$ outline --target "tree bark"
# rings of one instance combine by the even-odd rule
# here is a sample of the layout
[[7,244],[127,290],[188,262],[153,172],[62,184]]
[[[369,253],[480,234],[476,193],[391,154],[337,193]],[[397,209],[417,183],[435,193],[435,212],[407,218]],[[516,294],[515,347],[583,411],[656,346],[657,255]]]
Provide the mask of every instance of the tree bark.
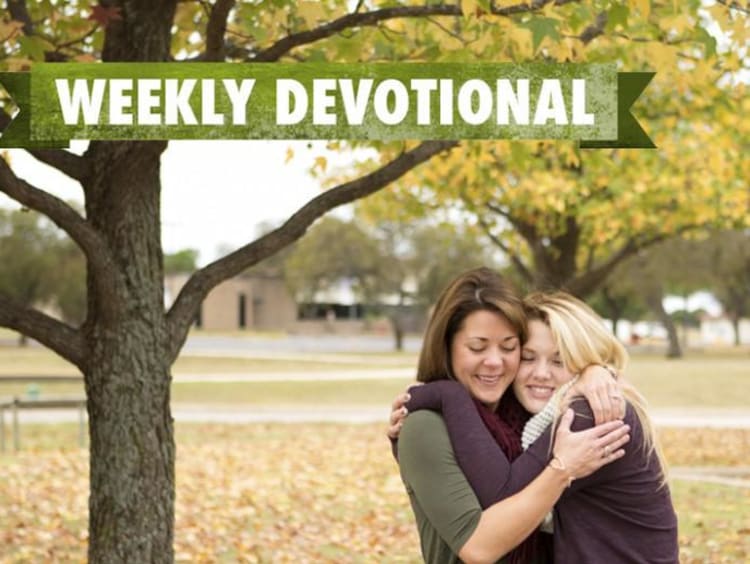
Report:
[[393,330],[394,342],[394,346],[395,350],[399,352],[403,350],[404,332],[400,317],[400,315],[396,312],[390,316],[391,325]]
[[734,338],[734,346],[738,348],[741,344],[740,333],[740,315],[731,315],[731,321],[733,330]]
[[95,229],[101,234],[113,256],[111,287],[102,287],[89,272],[88,283],[89,315],[83,326],[87,354],[83,370],[86,388],[90,438],[89,557],[91,563],[173,562],[175,484],[174,479],[175,449],[170,403],[170,368],[169,341],[163,297],[163,260],[160,241],[160,156],[166,146],[165,142],[93,142],[86,156],[93,162],[90,182],[85,183],[87,215]]
[[623,313],[625,309],[624,300],[619,300],[614,296],[612,294],[609,288],[606,286],[602,289],[601,293],[608,310],[607,312],[612,322],[612,331],[615,336],[617,336],[617,329]]
[[175,447],[170,406],[170,379],[166,347],[166,333],[162,328],[160,340],[154,340],[154,330],[149,320],[133,318],[111,331],[106,328],[97,328],[88,334],[92,346],[90,364],[85,373],[90,436],[89,558],[90,563],[173,562],[175,480]]
[[651,310],[656,314],[657,318],[662,324],[667,331],[668,345],[666,354],[667,358],[680,358],[684,355],[680,344],[676,327],[672,318],[666,311],[663,306],[663,292],[659,289],[653,290],[647,292],[646,300]]

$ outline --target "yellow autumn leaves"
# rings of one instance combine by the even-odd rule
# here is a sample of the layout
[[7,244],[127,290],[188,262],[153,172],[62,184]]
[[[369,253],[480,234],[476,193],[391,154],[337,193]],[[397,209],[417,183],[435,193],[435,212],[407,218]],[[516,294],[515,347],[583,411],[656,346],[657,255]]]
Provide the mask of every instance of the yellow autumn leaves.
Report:
[[[188,563],[414,563],[420,562],[418,540],[411,511],[381,425],[339,425],[327,424],[190,425],[177,425],[177,489],[175,542],[176,561]],[[0,563],[39,562],[85,562],[87,531],[88,464],[86,451],[71,446],[61,451],[29,450],[0,459]],[[679,481],[672,487],[681,525],[682,563],[746,561],[750,556],[750,522],[741,509],[750,501],[750,490]],[[746,464],[750,445],[750,430],[662,430],[666,455],[672,467],[716,465],[738,467]],[[36,426],[46,433],[58,433],[58,427]],[[61,442],[73,446],[75,429],[71,426],[71,436]]]

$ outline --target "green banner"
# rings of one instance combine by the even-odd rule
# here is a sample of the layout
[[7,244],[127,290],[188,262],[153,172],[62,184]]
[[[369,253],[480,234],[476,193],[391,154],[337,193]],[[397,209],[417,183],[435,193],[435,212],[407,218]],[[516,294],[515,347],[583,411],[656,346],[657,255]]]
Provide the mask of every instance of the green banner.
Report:
[[0,138],[0,147],[65,146],[70,139],[110,140],[205,139],[578,139],[584,147],[654,147],[628,109],[649,81],[642,78],[653,73],[617,73],[615,64],[332,64],[129,63],[75,64],[35,64],[29,73],[0,73],[0,83],[20,109]]
[[582,140],[580,144],[581,148],[657,148],[651,140],[632,114],[630,109],[656,73],[650,72],[637,73],[618,73],[618,137],[613,140]]

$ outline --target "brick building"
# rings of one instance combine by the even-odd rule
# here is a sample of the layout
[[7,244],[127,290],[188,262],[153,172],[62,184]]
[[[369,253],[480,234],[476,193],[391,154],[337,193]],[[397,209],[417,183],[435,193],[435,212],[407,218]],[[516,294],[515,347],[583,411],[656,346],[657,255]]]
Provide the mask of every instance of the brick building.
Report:
[[[281,277],[255,275],[241,275],[221,283],[210,292],[204,301],[196,321],[196,327],[211,330],[287,330],[294,325],[297,318],[297,305]],[[189,278],[187,274],[168,275],[165,280],[165,299],[169,307]]]

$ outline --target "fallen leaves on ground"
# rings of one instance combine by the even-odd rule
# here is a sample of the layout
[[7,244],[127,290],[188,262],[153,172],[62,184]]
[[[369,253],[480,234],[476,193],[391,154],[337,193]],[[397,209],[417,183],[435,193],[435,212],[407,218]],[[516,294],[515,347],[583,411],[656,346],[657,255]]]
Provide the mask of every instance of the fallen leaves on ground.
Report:
[[[177,495],[175,553],[177,562],[340,563],[421,563],[417,534],[408,502],[381,425],[308,424],[304,425],[261,424],[253,425],[178,425]],[[87,537],[88,455],[70,442],[66,450],[26,450],[0,459],[0,562],[85,562]],[[674,497],[680,519],[682,559],[684,563],[741,561],[750,559],[750,523],[741,508],[750,505],[750,490],[693,483],[674,486]],[[743,462],[740,457],[747,456],[748,432],[689,430],[661,432],[670,463],[675,465]],[[722,449],[736,452],[736,456],[721,453]],[[707,449],[703,455],[691,451]]]
[[724,486],[695,482],[687,482],[677,481],[670,486],[678,510],[679,522],[680,560],[683,564],[695,564],[711,562],[738,563],[750,561],[750,489]]
[[700,428],[682,429],[667,428],[658,430],[659,439],[663,447],[665,456],[670,466],[750,466],[750,429],[722,429]]

